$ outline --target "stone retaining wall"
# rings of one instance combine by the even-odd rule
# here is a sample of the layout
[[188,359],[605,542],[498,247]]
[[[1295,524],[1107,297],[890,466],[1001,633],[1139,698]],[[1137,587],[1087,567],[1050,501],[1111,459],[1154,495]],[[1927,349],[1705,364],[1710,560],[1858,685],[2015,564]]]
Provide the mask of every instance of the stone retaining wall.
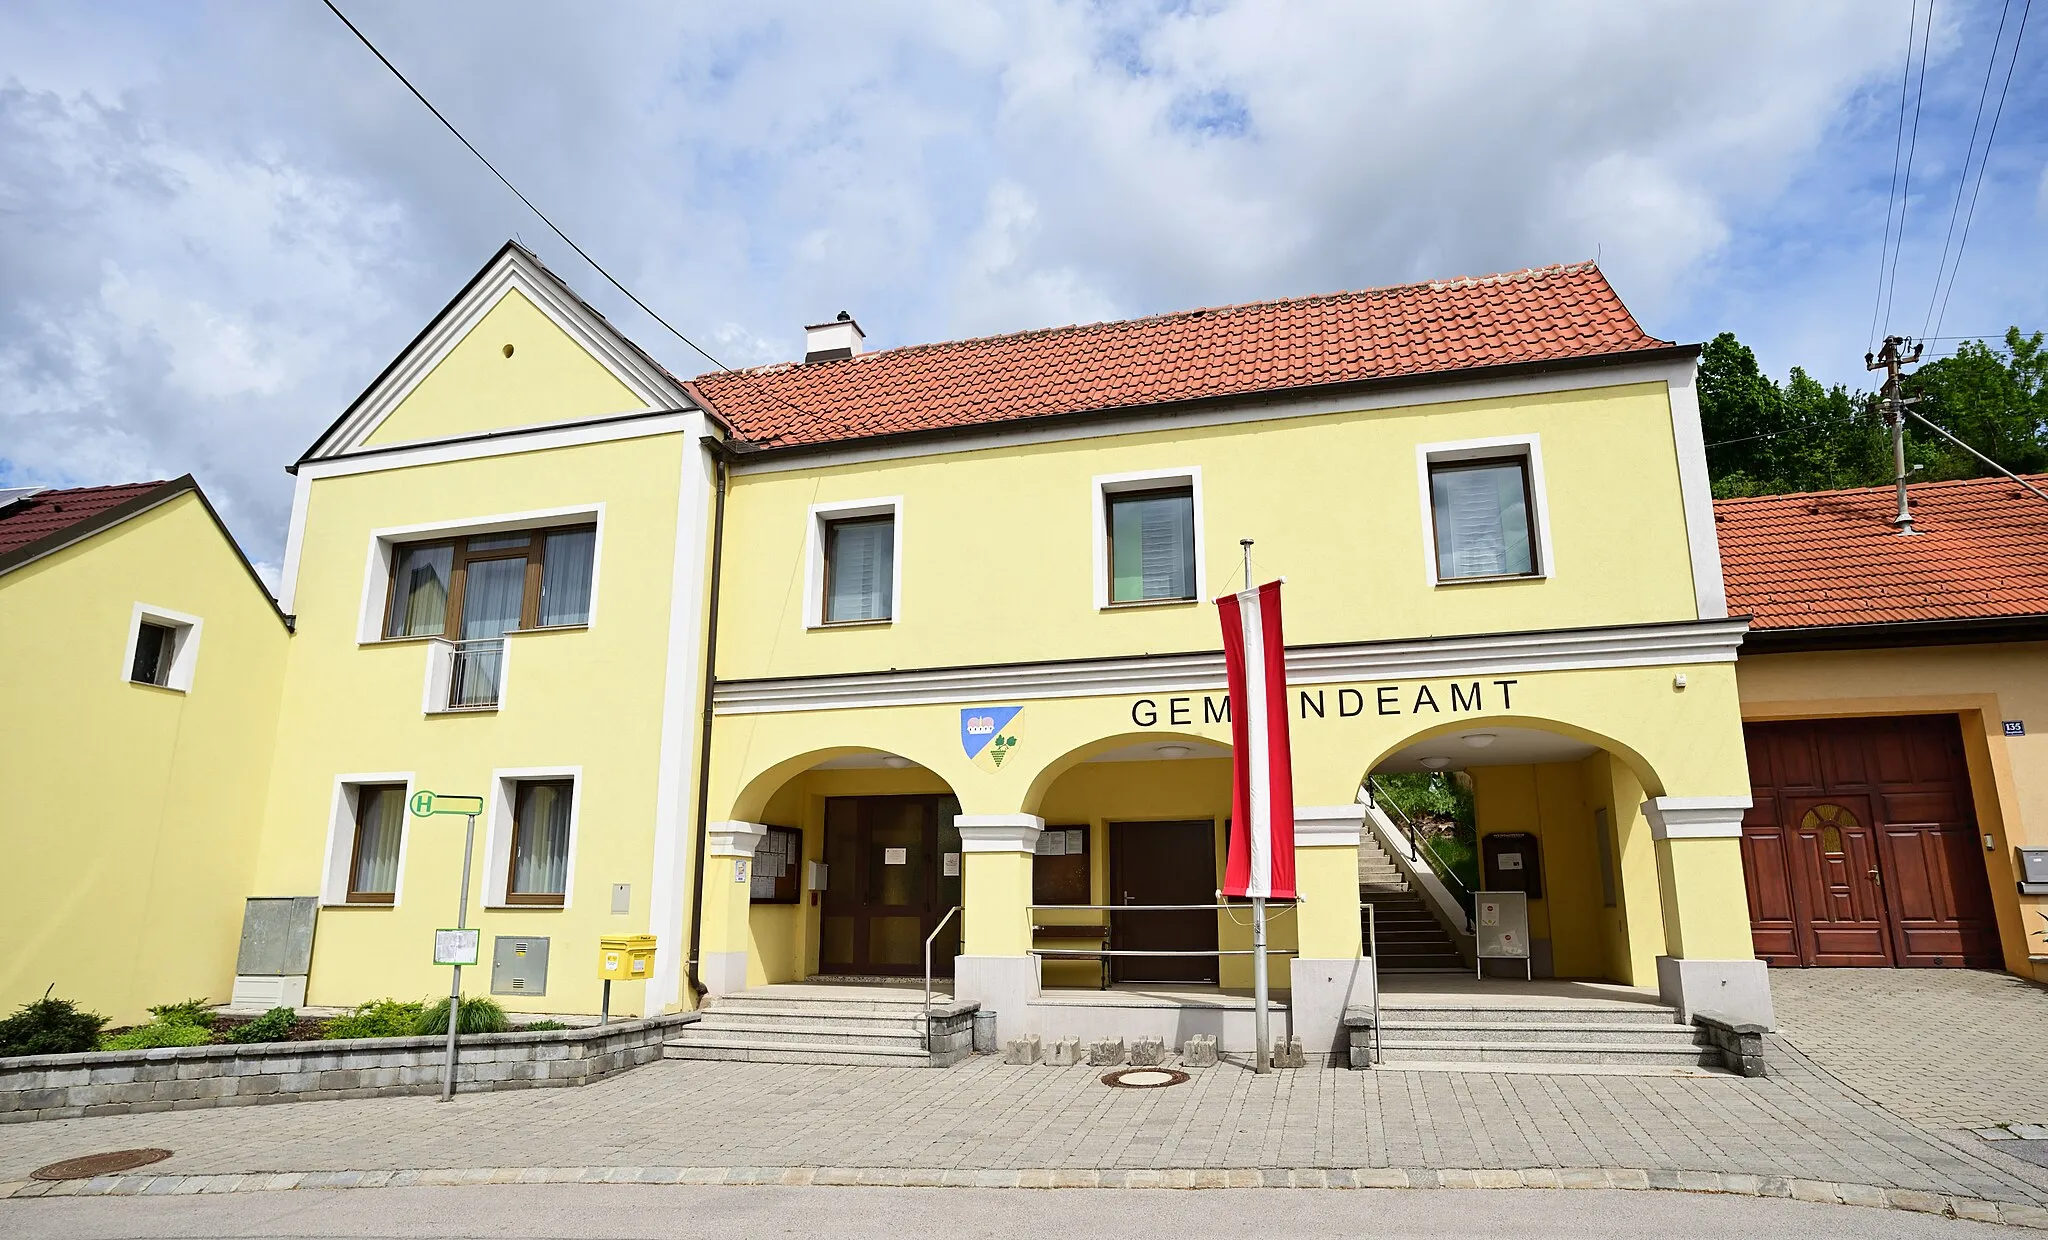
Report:
[[927,1025],[927,1049],[930,1056],[930,1067],[949,1067],[970,1057],[973,1053],[973,1018],[980,1005],[970,1001],[933,1001]]
[[[0,1058],[0,1123],[275,1102],[439,1093],[444,1075],[444,1036],[206,1046]],[[661,1057],[662,1042],[699,1017],[695,1012],[578,1029],[474,1035],[458,1039],[457,1092],[581,1084]]]

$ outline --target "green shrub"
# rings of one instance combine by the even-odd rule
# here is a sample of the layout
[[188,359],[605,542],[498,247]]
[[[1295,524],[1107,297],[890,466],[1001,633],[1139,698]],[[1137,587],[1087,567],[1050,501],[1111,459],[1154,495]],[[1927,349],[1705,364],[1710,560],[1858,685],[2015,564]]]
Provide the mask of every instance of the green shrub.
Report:
[[106,1018],[96,1013],[80,1010],[72,1001],[53,999],[47,990],[43,998],[26,1004],[12,1015],[0,1021],[0,1056],[18,1056],[77,1053],[95,1050]]
[[124,1051],[203,1045],[212,1042],[212,1035],[206,1027],[188,1022],[159,1020],[101,1039],[98,1049],[106,1051]]
[[228,1032],[225,1040],[240,1043],[274,1042],[286,1040],[296,1024],[297,1014],[293,1008],[282,1006],[271,1009],[259,1017]]
[[[457,1033],[465,1034],[498,1033],[510,1029],[509,1019],[501,1006],[489,998],[478,997],[462,1000],[457,1023]],[[446,1034],[448,1027],[450,1001],[444,998],[424,1010],[412,1031],[418,1035]]]
[[173,1004],[154,1006],[148,1009],[157,1023],[193,1025],[203,1029],[212,1029],[217,1016],[211,1009],[210,1000],[198,997]]
[[323,1026],[322,1037],[329,1039],[360,1038],[381,1038],[411,1036],[427,1006],[422,1002],[400,1002],[390,998],[362,1003],[351,1012],[331,1019]]
[[574,1028],[563,1022],[552,1020],[540,1020],[519,1027],[521,1032],[558,1031]]

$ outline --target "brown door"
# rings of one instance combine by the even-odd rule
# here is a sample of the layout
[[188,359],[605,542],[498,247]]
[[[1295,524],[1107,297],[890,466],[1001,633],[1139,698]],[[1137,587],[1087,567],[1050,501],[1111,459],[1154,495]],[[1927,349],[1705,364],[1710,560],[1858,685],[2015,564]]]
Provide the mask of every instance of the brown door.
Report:
[[[820,926],[820,972],[880,976],[921,976],[925,941],[947,909],[959,903],[958,832],[953,820],[958,805],[948,796],[828,798],[825,818],[827,881]],[[957,915],[933,946],[934,974],[950,976],[958,946]]]
[[[1213,821],[1111,823],[1111,903],[1143,905],[1215,905],[1216,893]],[[1139,911],[1111,914],[1111,946],[1113,950],[1214,952],[1218,945],[1216,913],[1213,908],[1172,911]],[[1118,982],[1217,983],[1219,976],[1215,955],[1113,957],[1112,976]]]
[[1754,805],[1745,819],[1742,846],[1755,946],[1759,956],[1776,965],[1996,966],[2000,951],[1957,720],[1951,715],[1807,721],[1746,725]]

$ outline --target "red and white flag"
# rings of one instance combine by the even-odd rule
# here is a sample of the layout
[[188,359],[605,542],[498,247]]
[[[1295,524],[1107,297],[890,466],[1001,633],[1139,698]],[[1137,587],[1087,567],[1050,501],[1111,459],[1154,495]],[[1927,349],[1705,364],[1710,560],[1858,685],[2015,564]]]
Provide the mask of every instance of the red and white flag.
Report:
[[1295,898],[1294,812],[1279,581],[1218,599],[1224,640],[1233,740],[1233,820],[1223,890],[1228,897]]

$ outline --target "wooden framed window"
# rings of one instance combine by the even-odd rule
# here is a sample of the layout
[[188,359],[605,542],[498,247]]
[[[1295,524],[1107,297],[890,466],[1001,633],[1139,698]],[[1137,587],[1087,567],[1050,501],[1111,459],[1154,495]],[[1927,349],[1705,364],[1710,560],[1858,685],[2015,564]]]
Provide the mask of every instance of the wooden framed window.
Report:
[[883,621],[893,618],[895,517],[893,513],[825,520],[823,534],[825,548],[822,619],[825,624]]
[[133,662],[130,673],[130,680],[137,683],[158,686],[168,686],[178,634],[173,626],[142,620],[138,625]]
[[506,904],[556,906],[564,904],[571,837],[570,830],[574,780],[517,781],[513,792],[514,817],[506,892]]
[[402,834],[406,809],[405,785],[364,785],[356,788],[353,843],[345,899],[349,904],[394,904]]
[[1110,604],[1195,599],[1197,584],[1195,557],[1195,504],[1192,486],[1181,485],[1157,489],[1108,491],[1103,497],[1106,508],[1107,559],[1109,575],[1107,599]]
[[769,825],[754,854],[750,879],[750,897],[752,903],[795,904],[800,901],[803,839],[800,829]]
[[431,636],[487,639],[515,629],[585,626],[589,620],[595,561],[595,526],[585,525],[549,529],[510,531],[395,547],[384,631],[386,639]]
[[1437,576],[1439,581],[1539,575],[1534,505],[1528,457],[1516,456],[1430,463],[1428,472]]

